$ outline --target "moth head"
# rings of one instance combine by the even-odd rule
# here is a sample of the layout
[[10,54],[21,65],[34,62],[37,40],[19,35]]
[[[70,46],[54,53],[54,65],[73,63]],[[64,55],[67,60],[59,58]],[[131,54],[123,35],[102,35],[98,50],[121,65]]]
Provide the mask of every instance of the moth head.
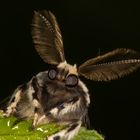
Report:
[[78,85],[79,79],[76,65],[72,65],[68,64],[65,60],[64,62],[62,62],[55,67],[56,68],[51,68],[48,72],[48,77],[51,81],[55,81],[61,83],[67,87],[76,87]]

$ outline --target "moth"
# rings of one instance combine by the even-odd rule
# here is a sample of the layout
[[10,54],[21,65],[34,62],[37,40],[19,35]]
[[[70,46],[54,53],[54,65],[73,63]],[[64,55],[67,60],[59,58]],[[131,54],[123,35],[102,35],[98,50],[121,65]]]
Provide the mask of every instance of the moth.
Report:
[[38,53],[43,60],[52,66],[48,70],[40,72],[36,75],[32,77],[30,81],[22,85],[18,86],[8,103],[5,113],[5,116],[13,115],[22,120],[27,119],[33,119],[33,126],[36,127],[37,125],[50,123],[51,122],[55,122],[61,124],[66,124],[67,128],[49,137],[48,136],[48,140],[68,140],[72,139],[75,134],[77,134],[81,126],[87,124],[88,116],[88,109],[90,102],[90,97],[88,89],[84,83],[80,80],[80,76],[83,76],[88,79],[96,81],[110,81],[127,75],[137,69],[140,65],[139,53],[131,49],[119,48],[107,53],[85,61],[85,62],[78,66],[69,64],[65,59],[62,35],[56,19],[54,15],[50,11],[42,11],[34,12],[32,23],[32,36],[35,48]]

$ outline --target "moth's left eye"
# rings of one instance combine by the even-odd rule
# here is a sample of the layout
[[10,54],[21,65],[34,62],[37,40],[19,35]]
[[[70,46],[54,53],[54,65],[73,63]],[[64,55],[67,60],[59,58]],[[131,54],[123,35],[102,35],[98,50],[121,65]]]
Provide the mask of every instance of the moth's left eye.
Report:
[[49,79],[54,80],[55,79],[57,75],[57,71],[54,69],[52,69],[48,71],[48,75]]
[[66,84],[65,82],[66,86],[73,87],[77,85],[78,83],[78,76],[74,75],[70,74],[72,75],[70,75],[67,77],[66,78]]

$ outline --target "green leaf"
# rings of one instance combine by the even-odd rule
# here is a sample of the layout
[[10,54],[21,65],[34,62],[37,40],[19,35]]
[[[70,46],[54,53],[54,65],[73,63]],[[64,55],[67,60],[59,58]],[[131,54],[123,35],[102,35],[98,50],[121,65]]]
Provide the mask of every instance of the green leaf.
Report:
[[82,127],[79,132],[78,135],[75,136],[73,140],[104,140],[103,136],[98,133],[97,131],[93,130],[88,130]]
[[[39,126],[34,129],[32,129],[32,121],[30,120],[26,121],[22,121],[16,124],[17,119],[15,117],[11,117],[5,118],[3,117],[3,113],[0,109],[0,140],[35,140],[43,140],[47,137],[60,131],[66,127],[67,126],[64,126],[56,124],[53,123]],[[94,130],[86,130],[85,128],[81,128],[79,132],[74,138],[73,140],[104,140],[104,138]]]

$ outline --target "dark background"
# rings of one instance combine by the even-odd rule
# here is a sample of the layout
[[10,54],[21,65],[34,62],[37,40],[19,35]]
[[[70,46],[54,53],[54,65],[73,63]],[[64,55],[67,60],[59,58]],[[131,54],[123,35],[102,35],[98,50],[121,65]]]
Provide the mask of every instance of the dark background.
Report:
[[[43,62],[34,49],[31,37],[30,30],[31,21],[34,10],[39,10],[44,9],[51,10],[57,17],[62,33],[64,41],[66,58],[69,63],[73,64],[75,63],[80,64],[86,60],[86,59],[94,57],[98,55],[100,49],[100,55],[116,48],[130,48],[140,52],[140,10],[138,1],[134,1],[102,0],[99,1],[91,0],[31,0],[29,1],[10,1],[0,2],[0,75],[0,100],[2,100],[13,92],[13,91],[18,85],[28,81],[31,77],[39,72],[47,69],[47,65]],[[95,82],[83,79],[89,88],[91,96],[91,105],[89,111],[92,127],[105,136],[106,140],[134,140],[139,139],[140,111],[140,93],[139,95],[140,70],[137,71],[125,78],[105,83],[103,82]]]

